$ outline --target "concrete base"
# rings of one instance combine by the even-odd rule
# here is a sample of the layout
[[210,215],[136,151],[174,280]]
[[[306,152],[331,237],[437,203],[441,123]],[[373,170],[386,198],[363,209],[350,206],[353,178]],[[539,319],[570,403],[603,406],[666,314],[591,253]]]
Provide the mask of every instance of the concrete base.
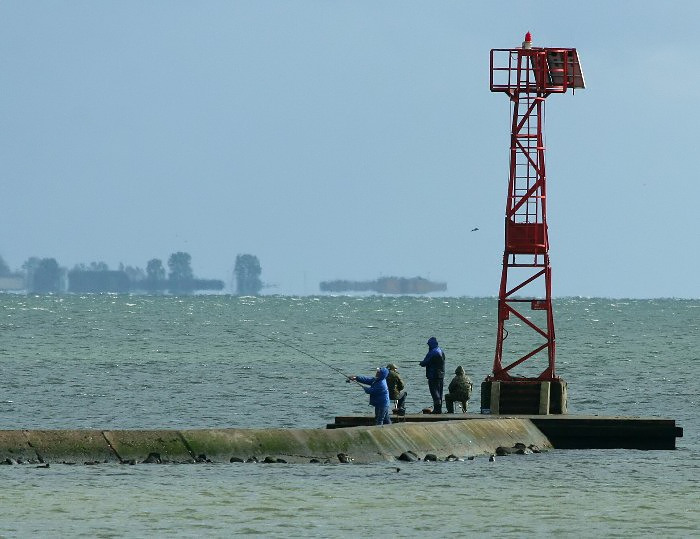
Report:
[[[546,436],[555,449],[614,449],[671,450],[676,449],[676,438],[683,438],[683,428],[676,425],[674,419],[614,416],[579,416],[564,414],[545,414],[499,416],[482,414],[414,414],[391,419],[396,422],[414,422],[427,423],[472,421],[478,423],[508,418],[528,419]],[[327,427],[338,429],[374,424],[374,416],[341,416],[335,418],[335,422]]]
[[568,397],[567,392],[567,383],[560,379],[555,381],[513,380],[509,381],[484,381],[481,385],[481,412],[495,415],[502,414],[524,414],[533,415],[566,414]]

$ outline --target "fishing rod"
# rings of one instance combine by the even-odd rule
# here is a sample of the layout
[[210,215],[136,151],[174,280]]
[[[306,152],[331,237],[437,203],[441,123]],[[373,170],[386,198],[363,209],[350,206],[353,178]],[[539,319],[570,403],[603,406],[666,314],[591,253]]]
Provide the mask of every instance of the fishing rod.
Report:
[[261,333],[254,330],[249,330],[258,335],[274,342],[277,342],[295,350],[298,352],[303,354],[310,358],[315,360],[327,367],[341,374],[348,382],[353,381],[361,387],[363,387],[361,383],[356,380],[352,380],[350,375],[345,374],[344,372],[332,365],[318,358],[304,350],[280,339],[275,337],[270,336],[266,334]]

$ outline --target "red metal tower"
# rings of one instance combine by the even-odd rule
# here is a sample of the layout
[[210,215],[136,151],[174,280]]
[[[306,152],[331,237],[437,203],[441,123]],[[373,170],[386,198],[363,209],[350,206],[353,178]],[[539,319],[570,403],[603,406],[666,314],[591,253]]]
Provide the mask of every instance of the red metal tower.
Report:
[[[558,381],[555,370],[555,338],[551,298],[551,274],[546,213],[546,191],[545,148],[543,135],[545,100],[552,93],[565,93],[569,89],[584,88],[584,81],[576,49],[566,48],[541,48],[532,46],[531,36],[528,31],[521,48],[512,49],[492,49],[490,56],[490,88],[492,92],[504,92],[510,97],[512,109],[509,180],[505,220],[505,244],[498,307],[498,331],[493,373],[486,381],[515,382]],[[516,367],[533,371],[529,376],[516,376],[511,371]]]

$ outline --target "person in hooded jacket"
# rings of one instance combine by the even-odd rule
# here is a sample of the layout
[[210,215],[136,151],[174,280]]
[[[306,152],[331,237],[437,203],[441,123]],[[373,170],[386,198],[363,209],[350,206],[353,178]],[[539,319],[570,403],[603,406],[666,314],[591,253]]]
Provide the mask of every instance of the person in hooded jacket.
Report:
[[386,379],[390,371],[385,367],[377,368],[377,369],[374,377],[358,376],[350,376],[348,380],[357,382],[370,386],[363,388],[365,392],[370,395],[369,404],[375,407],[375,425],[391,424],[390,411],[389,393]]
[[462,407],[465,413],[467,410],[468,402],[471,396],[473,387],[472,382],[465,372],[462,366],[458,366],[455,371],[455,375],[448,387],[448,394],[445,395],[445,400],[447,411],[447,413],[454,413],[454,402],[458,402],[462,404]]
[[445,364],[445,354],[439,346],[436,337],[430,337],[427,343],[429,350],[425,357],[419,364],[426,368],[426,377],[428,381],[429,390],[433,401],[433,414],[442,414],[442,409],[443,391]]
[[405,416],[405,403],[407,392],[405,389],[405,385],[399,373],[396,365],[390,362],[386,367],[389,371],[386,382],[388,386],[390,400],[398,400],[396,412],[398,416]]

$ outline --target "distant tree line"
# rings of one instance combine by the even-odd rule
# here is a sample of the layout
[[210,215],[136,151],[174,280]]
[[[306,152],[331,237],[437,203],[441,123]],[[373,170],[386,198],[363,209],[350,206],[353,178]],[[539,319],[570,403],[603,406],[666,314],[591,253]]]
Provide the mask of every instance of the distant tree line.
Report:
[[15,275],[10,269],[9,267],[1,255],[0,257],[0,277],[10,277]]
[[261,271],[261,266],[256,256],[248,254],[245,254],[236,256],[234,271],[236,282],[236,295],[257,296],[262,288],[262,283],[260,279]]
[[[191,265],[191,255],[185,252],[172,253],[167,261],[168,273],[161,259],[153,258],[147,262],[146,270],[121,264],[117,270],[110,270],[105,262],[92,262],[88,265],[82,263],[69,270],[62,268],[54,258],[45,258],[31,257],[22,266],[22,272],[11,272],[4,259],[0,256],[0,278],[12,277],[16,279],[23,277],[26,290],[33,293],[53,293],[66,291],[76,293],[124,293],[139,292],[155,294],[166,293],[185,295],[200,291],[219,291],[224,289],[224,281],[216,279],[204,279],[195,277]],[[249,254],[236,256],[234,275],[236,282],[236,292],[240,295],[258,295],[263,286],[260,279],[261,267],[257,257]]]

